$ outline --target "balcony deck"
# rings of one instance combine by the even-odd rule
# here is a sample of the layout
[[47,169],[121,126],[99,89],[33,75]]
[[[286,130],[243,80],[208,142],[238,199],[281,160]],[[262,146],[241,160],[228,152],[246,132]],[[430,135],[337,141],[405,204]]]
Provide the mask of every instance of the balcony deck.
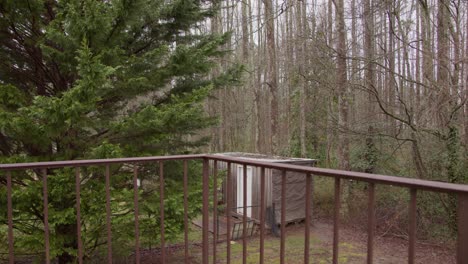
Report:
[[[210,240],[210,227],[214,224],[209,220],[217,217],[216,202],[210,209],[210,200],[217,201],[218,189],[216,185],[217,170],[216,161],[228,162],[228,167],[235,163],[244,166],[244,171],[249,166],[259,167],[264,172],[265,168],[282,171],[282,191],[285,192],[286,172],[291,171],[302,173],[306,179],[306,214],[303,236],[304,242],[300,259],[307,264],[311,259],[311,206],[310,201],[312,177],[331,177],[334,181],[334,207],[331,260],[334,264],[339,262],[340,238],[340,222],[341,188],[344,178],[367,183],[368,197],[368,217],[365,259],[367,263],[374,263],[375,225],[375,200],[376,185],[389,185],[407,189],[411,192],[408,206],[409,224],[408,258],[408,263],[415,263],[416,255],[416,214],[418,192],[423,191],[456,194],[458,202],[458,218],[457,222],[458,236],[456,251],[457,264],[468,263],[468,202],[468,185],[454,184],[391,176],[308,167],[286,164],[247,160],[234,157],[223,157],[216,155],[200,154],[202,155],[191,155],[91,160],[79,160],[55,162],[46,162],[15,164],[0,164],[0,171],[4,175],[3,182],[6,188],[7,199],[7,223],[1,227],[7,229],[8,245],[8,263],[15,263],[15,236],[19,231],[15,229],[14,207],[12,196],[12,188],[18,181],[13,177],[17,171],[31,171],[38,180],[42,181],[43,202],[44,248],[44,263],[51,263],[55,256],[51,255],[51,229],[49,225],[49,204],[48,197],[50,193],[48,179],[54,175],[48,175],[48,170],[55,168],[75,168],[75,190],[76,202],[75,206],[77,234],[77,263],[84,263],[84,254],[80,200],[81,196],[81,168],[99,166],[105,168],[106,221],[107,245],[107,262],[112,264],[112,230],[111,225],[112,209],[110,205],[110,189],[109,185],[111,174],[110,166],[116,164],[135,164],[133,172],[133,187],[134,197],[133,201],[134,227],[134,263],[141,263],[141,255],[140,226],[138,180],[139,171],[137,164],[159,163],[160,211],[164,212],[164,176],[163,163],[177,161],[184,164],[184,263],[190,263],[188,234],[189,224],[187,217],[187,179],[187,161],[192,160],[202,162],[203,168],[201,173],[202,193],[201,263],[217,262],[219,244]],[[281,216],[281,235],[279,239],[279,263],[288,263],[286,256],[288,235],[283,210]],[[161,213],[159,217],[160,224],[159,241],[160,248],[159,263],[167,263],[165,232],[165,214]],[[265,239],[267,235],[264,225],[260,225],[258,240],[258,263],[268,263],[265,250]],[[235,256],[243,263],[247,263],[247,256],[253,253],[248,251],[248,240],[245,232],[242,238],[242,257]],[[230,241],[230,232],[226,232],[226,243],[222,244],[226,251],[225,263],[230,263],[233,257]],[[265,211],[264,173],[261,176],[261,209]],[[230,230],[233,224],[228,210],[226,220],[226,230]],[[243,230],[247,230],[247,216],[241,218]],[[212,231],[214,236],[218,236],[218,230],[214,227]],[[259,222],[265,223],[265,214],[263,213]],[[210,191],[210,178],[215,183]],[[227,209],[232,207],[228,198]],[[285,202],[283,198],[281,208],[285,208]],[[226,178],[232,177],[228,171]],[[211,163],[215,164],[210,168]]]

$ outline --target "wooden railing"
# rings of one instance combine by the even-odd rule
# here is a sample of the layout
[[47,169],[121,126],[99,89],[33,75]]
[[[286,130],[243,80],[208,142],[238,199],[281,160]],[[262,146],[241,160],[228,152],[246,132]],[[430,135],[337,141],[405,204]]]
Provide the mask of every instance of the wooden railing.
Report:
[[[188,237],[189,225],[187,215],[188,205],[187,192],[188,176],[187,161],[196,160],[203,162],[202,179],[203,184],[202,229],[202,264],[208,264],[212,258],[213,264],[217,262],[218,243],[214,238],[210,246],[209,221],[211,211],[213,219],[217,219],[217,203],[213,203],[214,208],[210,209],[210,194],[214,202],[218,200],[218,186],[216,186],[218,174],[218,162],[227,162],[226,197],[230,197],[232,192],[231,179],[231,165],[236,164],[243,166],[243,189],[247,190],[247,166],[260,167],[260,223],[265,222],[266,201],[265,194],[265,169],[272,169],[281,171],[282,184],[281,203],[280,263],[285,263],[286,225],[285,218],[286,198],[286,172],[303,173],[306,180],[304,250],[303,258],[305,264],[310,262],[311,187],[312,177],[320,176],[334,178],[334,190],[333,263],[338,263],[340,219],[341,189],[342,180],[346,179],[368,183],[368,224],[367,263],[373,263],[375,224],[375,195],[376,185],[389,185],[409,189],[410,193],[409,212],[409,224],[408,263],[415,263],[416,225],[417,195],[421,191],[455,194],[458,199],[458,214],[457,226],[458,234],[456,259],[459,264],[468,262],[468,185],[456,184],[382,175],[309,167],[280,163],[274,163],[217,155],[202,154],[200,155],[187,155],[154,157],[64,161],[9,164],[0,164],[0,170],[6,179],[7,201],[8,257],[10,264],[15,263],[14,240],[14,221],[12,197],[12,171],[33,169],[39,173],[42,178],[43,198],[44,245],[45,263],[51,263],[50,248],[50,239],[48,203],[48,169],[70,167],[75,168],[76,217],[78,250],[77,259],[79,263],[83,263],[83,253],[80,199],[80,168],[90,166],[103,166],[105,170],[107,257],[108,263],[112,263],[112,231],[111,227],[110,186],[111,177],[109,168],[110,164],[128,164],[159,163],[160,221],[160,242],[161,246],[160,263],[167,263],[165,246],[164,201],[164,161],[179,161],[183,163],[184,215],[184,228],[185,262],[189,264]],[[140,264],[140,243],[138,181],[138,168],[134,166],[133,175],[135,235],[135,262]],[[260,224],[260,252],[258,263],[265,263],[265,226]],[[243,232],[247,231],[247,192],[243,191],[243,209]],[[247,235],[243,235],[242,244],[242,257],[243,263],[247,263]],[[226,262],[231,263],[230,232],[227,232],[226,247]],[[231,229],[230,210],[227,210],[227,230]],[[226,208],[232,208],[231,199],[227,199]],[[217,228],[213,227],[213,237],[217,237]],[[210,193],[210,175],[214,184]],[[210,259],[210,247],[212,247],[212,254]]]

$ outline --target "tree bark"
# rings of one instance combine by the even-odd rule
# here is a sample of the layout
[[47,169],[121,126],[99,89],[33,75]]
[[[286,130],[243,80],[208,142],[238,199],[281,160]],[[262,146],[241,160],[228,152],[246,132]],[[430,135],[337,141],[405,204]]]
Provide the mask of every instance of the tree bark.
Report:
[[443,130],[448,120],[446,114],[449,111],[447,103],[449,102],[450,93],[449,80],[448,52],[448,44],[449,40],[448,36],[447,19],[448,14],[446,6],[448,3],[444,0],[438,0],[437,25],[437,74],[438,98],[437,102],[439,111],[437,113],[438,121],[438,125],[441,130]]
[[366,142],[366,153],[365,157],[367,165],[365,172],[370,173],[374,173],[376,164],[376,152],[373,137],[374,129],[373,120],[376,120],[373,100],[374,98],[374,92],[370,92],[377,90],[375,82],[374,67],[374,45],[373,41],[374,35],[374,26],[373,9],[372,11],[370,0],[364,0],[364,39],[365,73],[365,84],[368,90],[367,105],[367,120],[368,124]]
[[298,82],[300,99],[299,108],[299,129],[300,149],[301,157],[305,157],[307,152],[306,147],[306,116],[305,118],[306,110],[306,94],[305,67],[306,60],[305,58],[306,54],[305,45],[306,35],[305,23],[307,23],[304,16],[305,11],[302,2],[297,2],[296,7],[296,29],[298,33],[296,39],[296,51],[298,55],[297,59],[298,65]]
[[[468,26],[466,26],[465,41],[465,50],[464,71],[464,75],[465,73],[464,80],[464,93],[462,97],[462,99],[464,102],[464,108],[463,106],[464,112],[463,116],[464,118],[464,137],[465,155],[467,155],[468,157],[468,101],[467,103],[468,97],[468,59],[466,59],[468,56]],[[468,25],[468,16],[466,16],[466,25]],[[468,0],[466,5],[467,11],[468,9]]]
[[345,170],[350,170],[349,155],[349,148],[348,127],[348,92],[346,56],[346,35],[344,15],[344,4],[343,0],[335,0],[337,31],[338,36],[337,39],[337,77],[338,75],[337,85],[339,93],[339,144],[338,148],[339,160],[339,168]]
[[268,53],[268,78],[267,85],[269,86],[271,97],[270,121],[271,126],[270,143],[270,153],[276,153],[278,150],[278,106],[278,84],[276,54],[275,29],[275,20],[273,12],[273,7],[272,0],[263,0],[265,8],[266,36],[267,47]]

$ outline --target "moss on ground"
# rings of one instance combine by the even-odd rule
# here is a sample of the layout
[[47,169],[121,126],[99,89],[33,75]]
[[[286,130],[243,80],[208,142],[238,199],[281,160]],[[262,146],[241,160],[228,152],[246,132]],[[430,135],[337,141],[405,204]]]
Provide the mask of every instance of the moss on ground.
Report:
[[[289,264],[303,263],[304,259],[304,248],[305,240],[303,230],[295,230],[292,232],[288,232],[285,245],[286,249],[285,262]],[[315,263],[331,263],[332,259],[332,246],[329,242],[323,241],[312,235],[310,236],[310,248],[309,250],[310,258]],[[339,263],[361,263],[365,261],[366,255],[359,247],[351,243],[343,242],[338,245],[340,250],[339,257]],[[280,239],[273,236],[265,236],[264,249],[265,263],[275,264],[280,263]],[[255,264],[259,263],[260,253],[260,238],[256,236],[247,240],[247,263]],[[242,240],[231,242],[231,263],[236,264],[241,264],[243,249]],[[190,245],[190,252],[192,263],[201,263],[202,249],[199,245]],[[217,245],[216,263],[226,263],[226,255],[227,247],[225,242]],[[189,240],[193,242],[197,239],[201,238],[201,233],[199,228],[192,228],[189,234]],[[179,259],[183,256],[183,252],[176,252],[172,257],[173,260]],[[213,259],[212,245],[210,242],[210,258]]]

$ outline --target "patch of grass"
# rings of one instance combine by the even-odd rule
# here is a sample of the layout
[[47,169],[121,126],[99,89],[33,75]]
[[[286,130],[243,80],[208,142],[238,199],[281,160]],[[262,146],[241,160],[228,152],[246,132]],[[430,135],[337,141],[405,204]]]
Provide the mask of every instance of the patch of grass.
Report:
[[[285,244],[286,248],[285,261],[289,264],[303,263],[304,253],[304,233],[299,231],[295,231],[287,234],[286,242]],[[330,263],[332,260],[332,247],[312,235],[310,238],[310,250],[309,248],[310,259],[313,259],[315,263]],[[264,249],[265,263],[275,264],[280,263],[280,239],[272,236],[266,236],[264,243]],[[344,242],[339,244],[340,250],[339,263],[348,263],[351,261],[364,261],[366,255],[362,252],[353,244]],[[255,237],[247,241],[247,263],[255,264],[259,262],[260,254],[260,242],[259,237]],[[242,240],[231,243],[231,263],[236,264],[241,264],[243,249]],[[217,263],[226,263],[226,243],[220,243],[217,247]],[[191,249],[192,259],[193,263],[201,263],[201,253],[202,249],[199,247]],[[212,258],[211,246],[210,253]]]
[[[200,228],[192,224],[189,226],[188,235],[188,239],[189,243],[194,243],[201,242],[202,240],[202,233]],[[170,243],[175,244],[180,244],[184,243],[184,234],[183,232],[177,236],[175,240],[170,241]]]
[[324,177],[315,177],[314,185],[314,198],[313,196],[314,204],[314,214],[318,217],[329,217],[333,216],[334,206],[334,183],[333,179]]

